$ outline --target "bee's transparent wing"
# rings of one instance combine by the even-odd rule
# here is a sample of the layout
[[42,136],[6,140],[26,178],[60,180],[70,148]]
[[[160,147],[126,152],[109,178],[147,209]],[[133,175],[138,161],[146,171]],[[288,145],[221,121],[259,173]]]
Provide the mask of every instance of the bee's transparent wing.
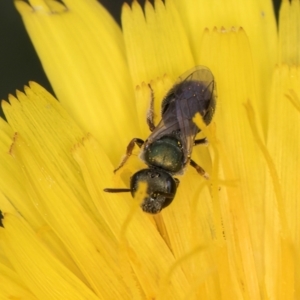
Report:
[[194,143],[195,137],[200,130],[192,120],[196,113],[200,113],[205,123],[209,125],[215,108],[215,89],[214,78],[211,72],[208,68],[202,66],[198,66],[188,71],[182,75],[174,86],[172,92],[174,95],[176,106],[176,113],[177,119],[181,133],[181,138],[186,159],[186,161],[191,154]]
[[176,105],[175,101],[171,101],[167,108],[162,116],[162,118],[159,123],[155,128],[147,140],[147,143],[151,144],[153,141],[158,139],[175,131],[179,131],[179,125],[177,117],[176,109]]

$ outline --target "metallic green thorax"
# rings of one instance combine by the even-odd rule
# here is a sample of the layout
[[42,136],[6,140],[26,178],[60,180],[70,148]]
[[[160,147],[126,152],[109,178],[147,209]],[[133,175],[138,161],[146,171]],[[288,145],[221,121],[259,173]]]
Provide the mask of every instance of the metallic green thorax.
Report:
[[184,155],[182,147],[180,140],[175,137],[176,136],[165,136],[155,141],[149,145],[144,149],[144,153],[143,157],[146,163],[152,166],[157,167],[163,169],[168,172],[175,173],[179,172],[183,167],[183,163]]

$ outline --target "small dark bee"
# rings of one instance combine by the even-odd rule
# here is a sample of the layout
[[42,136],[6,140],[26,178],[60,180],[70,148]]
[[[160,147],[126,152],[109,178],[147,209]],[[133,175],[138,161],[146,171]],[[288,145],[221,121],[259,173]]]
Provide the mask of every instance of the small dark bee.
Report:
[[215,110],[216,102],[215,85],[214,78],[210,70],[203,66],[196,66],[179,77],[174,85],[164,98],[162,102],[161,111],[162,118],[157,126],[154,125],[154,118],[153,113],[154,99],[153,92],[150,85],[151,93],[151,102],[147,117],[147,123],[151,132],[152,132],[146,141],[136,138],[132,139],[127,147],[126,155],[119,166],[114,172],[120,169],[126,162],[132,153],[136,143],[141,149],[140,158],[147,164],[148,168],[136,172],[131,178],[130,185],[130,189],[119,189],[107,188],[103,191],[112,193],[125,192],[130,192],[134,198],[140,182],[147,182],[147,195],[141,204],[141,208],[147,213],[156,214],[171,203],[175,196],[179,181],[174,175],[182,174],[188,163],[195,168],[197,172],[208,179],[207,173],[196,163],[191,158],[193,146],[208,143],[205,138],[196,140],[195,137],[200,130],[192,120],[196,113],[200,113],[207,126],[211,121]]

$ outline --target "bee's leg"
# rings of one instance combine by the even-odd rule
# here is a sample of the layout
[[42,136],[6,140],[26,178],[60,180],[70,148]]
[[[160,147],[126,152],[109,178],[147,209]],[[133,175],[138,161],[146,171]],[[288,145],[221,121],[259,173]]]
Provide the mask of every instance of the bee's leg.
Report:
[[209,179],[209,176],[207,172],[194,161],[191,158],[190,163],[190,165],[195,168],[198,173],[206,179]]
[[150,84],[148,84],[148,85],[150,89],[151,94],[150,95],[150,106],[148,110],[147,115],[146,121],[148,125],[149,129],[151,132],[155,129],[154,120],[154,93],[152,88]]
[[180,181],[176,178],[174,178],[177,188],[178,188]]
[[136,144],[140,149],[144,143],[145,142],[141,139],[137,138],[133,138],[128,145],[126,151],[126,153],[122,160],[120,164],[114,171],[115,174],[120,168],[122,168],[127,161],[131,155],[135,145]]
[[206,138],[202,138],[202,139],[195,140],[194,142],[194,146],[201,145],[209,144],[208,143],[208,142]]

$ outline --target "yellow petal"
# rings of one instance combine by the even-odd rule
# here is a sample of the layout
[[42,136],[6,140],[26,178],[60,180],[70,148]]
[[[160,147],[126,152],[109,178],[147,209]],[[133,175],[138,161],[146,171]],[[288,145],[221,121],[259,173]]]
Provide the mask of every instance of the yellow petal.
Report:
[[[120,154],[117,150],[120,142],[126,143],[130,136],[129,132],[133,132],[137,125],[133,122],[127,122],[127,115],[135,115],[134,95],[125,57],[125,52],[120,29],[109,14],[97,1],[89,0],[75,3],[71,1],[65,1],[66,7],[51,1],[32,1],[32,8],[22,1],[17,1],[16,5],[22,17],[27,30],[38,53],[45,71],[59,100],[85,131],[92,132],[102,143],[106,152],[111,154],[111,158],[117,163]],[[116,124],[123,124],[122,128]]]
[[[298,183],[300,179],[298,174],[299,162],[297,158],[299,155],[300,143],[298,138],[299,134],[299,112],[295,107],[292,102],[293,101],[299,105],[299,99],[300,91],[299,87],[300,73],[299,67],[280,66],[274,72],[272,89],[270,94],[269,109],[270,114],[267,141],[268,148],[271,156],[274,161],[274,169],[276,173],[276,180],[272,179],[272,185],[267,185],[266,210],[266,219],[268,222],[265,229],[266,243],[266,272],[268,275],[267,288],[271,296],[277,294],[292,298],[294,282],[299,278],[298,270],[299,266],[298,260],[294,255],[294,250],[297,254],[300,248],[298,229],[299,224],[298,195]],[[277,285],[282,279],[280,278],[284,278],[284,284]]]
[[73,274],[58,261],[40,241],[34,233],[22,219],[6,213],[4,224],[5,229],[1,228],[1,237],[4,241],[3,246],[5,252],[24,283],[28,286],[32,293],[40,299],[98,299],[93,292],[89,289]]
[[295,0],[291,1],[283,0],[280,10],[280,16],[279,23],[280,21],[279,34],[279,56],[278,63],[284,63],[294,65],[300,65],[300,54],[299,52],[300,36],[299,32],[300,28],[300,8],[299,1]]
[[[264,198],[261,190],[265,181],[266,164],[258,148],[250,126],[244,105],[250,101],[258,112],[261,99],[258,95],[254,79],[254,73],[251,56],[251,50],[245,32],[241,29],[236,31],[216,30],[210,32],[206,30],[202,44],[202,58],[212,69],[216,79],[218,96],[218,100],[214,122],[216,122],[216,132],[219,145],[221,177],[236,183],[233,187],[227,186],[227,194],[220,194],[221,212],[221,217],[225,230],[229,259],[235,269],[234,273],[238,282],[243,281],[244,287],[239,286],[241,292],[244,288],[250,299],[255,299],[259,294],[258,284],[263,281],[264,274],[260,263],[263,250],[263,229],[260,225],[264,223]],[[263,134],[262,128],[258,127],[259,133]],[[267,124],[267,120],[263,120],[259,123]],[[232,218],[228,217],[232,214]]]
[[0,296],[1,299],[22,299],[36,300],[37,298],[30,292],[26,286],[20,279],[18,275],[12,270],[1,264],[0,265],[0,279],[1,283]]
[[185,31],[183,29],[179,15],[171,1],[163,4],[161,0],[156,0],[154,7],[147,0],[145,6],[145,16],[141,7],[137,1],[133,1],[131,9],[128,4],[123,4],[122,17],[122,22],[125,42],[129,66],[134,85],[144,82],[149,83],[150,81],[167,74],[174,79],[180,75],[188,69],[194,67],[195,62],[193,58]]
[[200,1],[196,0],[188,1],[180,0],[176,0],[175,3],[187,32],[193,53],[197,64],[204,64],[202,60],[203,56],[202,51],[222,51],[222,48],[212,49],[214,48],[203,49],[201,37],[205,28],[211,30],[215,27],[219,28],[223,27],[228,30],[233,27],[236,28],[242,27],[246,32],[250,42],[253,62],[253,68],[256,80],[258,95],[263,98],[267,97],[266,91],[270,89],[270,77],[277,58],[277,33],[276,22],[272,2],[267,0],[263,1],[255,1],[249,0],[240,2],[236,1],[229,1],[223,2],[207,0]]
[[[17,127],[20,132],[15,136],[13,145],[11,149],[12,154],[25,171],[27,191],[30,195],[34,205],[47,224],[63,242],[65,247],[85,278],[96,292],[98,294],[104,294],[126,295],[125,287],[112,291],[112,286],[120,281],[115,264],[111,261],[114,248],[113,243],[104,238],[108,233],[103,229],[101,233],[96,225],[96,216],[89,214],[94,208],[91,203],[81,177],[78,171],[78,167],[70,155],[70,141],[76,142],[76,134],[80,133],[70,118],[56,101],[38,85],[32,83],[32,89],[26,88],[27,96],[18,92],[20,102],[11,98],[12,105],[4,107],[11,124]],[[28,113],[18,115],[20,107]],[[45,134],[49,137],[48,142],[43,143]],[[26,138],[26,144],[22,137]],[[24,127],[20,127],[21,123]]]

